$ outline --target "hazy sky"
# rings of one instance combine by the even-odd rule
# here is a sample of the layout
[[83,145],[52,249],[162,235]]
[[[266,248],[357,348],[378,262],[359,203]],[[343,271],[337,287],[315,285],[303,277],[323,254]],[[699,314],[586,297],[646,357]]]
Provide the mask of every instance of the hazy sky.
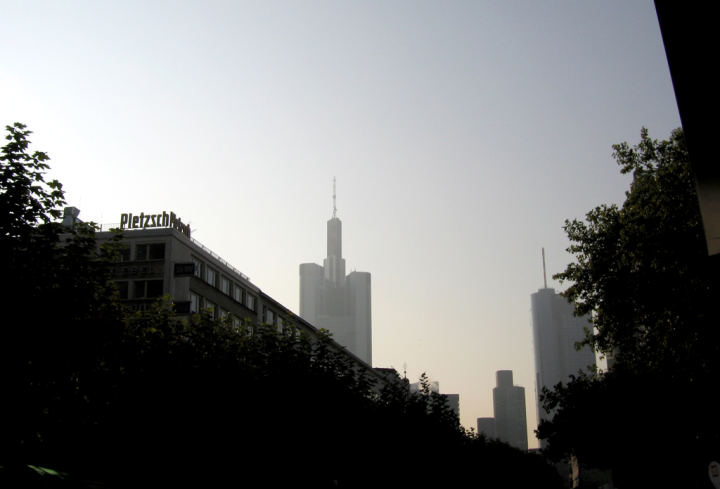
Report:
[[[332,216],[332,179],[337,178],[337,208],[344,227],[344,253],[349,270],[372,272],[374,366],[404,368],[414,382],[423,371],[439,383],[443,393],[459,393],[462,425],[473,428],[477,417],[491,416],[495,370],[513,369],[516,384],[526,387],[530,447],[536,446],[530,295],[543,285],[541,247],[546,249],[548,275],[561,271],[572,259],[562,227],[565,219],[581,218],[597,204],[622,202],[630,181],[613,161],[611,144],[638,141],[642,125],[658,140],[680,124],[653,1],[275,1],[47,1],[0,3],[0,125],[23,122],[34,132],[32,149],[47,151],[52,159],[50,176],[63,182],[69,204],[80,207],[82,220],[117,224],[121,213],[173,211],[193,226],[193,236],[248,275],[263,291],[298,312],[300,262],[323,262],[327,220]],[[565,289],[548,277],[548,286]]]

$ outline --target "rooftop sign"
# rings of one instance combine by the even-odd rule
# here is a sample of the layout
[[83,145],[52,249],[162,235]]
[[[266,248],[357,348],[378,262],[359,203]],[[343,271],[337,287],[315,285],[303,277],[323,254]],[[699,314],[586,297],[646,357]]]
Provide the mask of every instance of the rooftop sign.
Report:
[[121,214],[120,229],[137,229],[163,227],[170,227],[177,230],[188,238],[191,238],[191,230],[188,224],[183,223],[181,219],[176,216],[173,212],[167,213],[163,210],[162,214],[148,214],[142,213],[138,215],[129,214],[125,213]]

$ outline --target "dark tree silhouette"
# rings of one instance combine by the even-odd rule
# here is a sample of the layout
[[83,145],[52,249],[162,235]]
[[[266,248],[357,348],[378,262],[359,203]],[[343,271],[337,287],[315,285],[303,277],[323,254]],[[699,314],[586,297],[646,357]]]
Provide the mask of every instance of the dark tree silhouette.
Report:
[[[714,420],[713,393],[720,371],[720,331],[714,307],[720,292],[718,258],[708,256],[683,131],[677,128],[667,141],[652,140],[643,128],[639,145],[631,147],[626,143],[614,145],[614,156],[624,173],[633,173],[634,180],[623,207],[601,205],[587,214],[586,221],[566,221],[565,229],[572,243],[568,250],[578,260],[553,278],[572,283],[563,295],[575,303],[577,315],[591,314],[594,331],[590,331],[583,343],[613,357],[614,363],[607,374],[596,376],[581,374],[566,386],[556,386],[554,392],[545,392],[545,408],[558,410],[552,422],[540,423],[539,436],[549,441],[548,455],[556,459],[576,455],[582,462],[599,467],[611,467],[628,486],[686,484],[695,477],[706,477],[708,457],[716,456],[720,433]],[[648,466],[660,466],[663,470],[648,470]]]

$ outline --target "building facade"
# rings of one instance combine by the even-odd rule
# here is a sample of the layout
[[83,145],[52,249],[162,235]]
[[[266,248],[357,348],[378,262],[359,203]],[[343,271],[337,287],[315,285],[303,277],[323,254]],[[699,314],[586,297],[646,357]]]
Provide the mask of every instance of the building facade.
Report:
[[525,391],[523,387],[513,385],[513,373],[509,370],[496,371],[496,386],[493,390],[493,402],[496,437],[516,448],[527,451],[528,446]]
[[[119,260],[111,268],[112,279],[119,288],[121,302],[134,310],[146,310],[160,297],[167,295],[172,297],[175,312],[180,317],[195,314],[206,308],[215,318],[231,316],[234,326],[246,329],[248,334],[253,334],[259,324],[271,324],[281,329],[286,321],[314,337],[319,330],[265,293],[244,274],[191,236],[190,227],[174,214],[162,212],[157,214],[121,215],[121,223],[104,225],[102,229],[121,228],[124,234],[124,249]],[[334,342],[334,347],[348,355],[360,369],[365,370],[377,383],[377,389],[398,377],[394,369],[375,369],[346,349]],[[68,227],[80,220],[78,208],[66,208],[63,224]],[[95,234],[100,244],[114,235],[109,231],[100,231]]]
[[332,218],[327,223],[327,257],[323,262],[323,266],[313,263],[301,264],[299,268],[300,278],[300,317],[317,328],[327,329],[332,335],[334,340],[368,364],[372,365],[372,325],[371,302],[371,274],[366,272],[352,272],[346,275],[345,259],[342,254],[342,223],[334,211]]
[[497,438],[495,427],[495,419],[492,417],[482,417],[477,419],[477,433],[479,434],[484,433],[486,437],[491,438]]
[[[460,405],[459,394],[440,394],[439,381],[429,381],[429,387],[430,391],[439,394],[445,398],[448,406],[455,414],[459,421],[460,415]],[[409,384],[409,392],[412,394],[416,393],[421,392],[422,386],[420,382]]]
[[[539,400],[543,387],[550,389],[557,384],[569,380],[569,376],[581,370],[586,372],[588,366],[596,364],[595,353],[587,346],[579,351],[575,349],[575,343],[584,339],[585,335],[584,327],[590,327],[587,317],[577,317],[573,315],[574,305],[550,288],[542,288],[531,295],[531,306],[536,379],[535,386],[535,397],[538,422],[551,419],[552,415],[545,412]],[[541,440],[541,448],[545,448],[545,440]]]

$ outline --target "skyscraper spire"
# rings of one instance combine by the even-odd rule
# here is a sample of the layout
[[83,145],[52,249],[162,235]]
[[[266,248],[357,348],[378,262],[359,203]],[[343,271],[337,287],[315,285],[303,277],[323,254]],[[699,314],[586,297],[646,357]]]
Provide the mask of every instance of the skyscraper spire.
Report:
[[544,288],[547,288],[546,271],[545,263],[545,259],[544,246],[542,249],[543,268],[544,286]]
[[336,180],[334,176],[333,181],[333,218],[336,218]]

